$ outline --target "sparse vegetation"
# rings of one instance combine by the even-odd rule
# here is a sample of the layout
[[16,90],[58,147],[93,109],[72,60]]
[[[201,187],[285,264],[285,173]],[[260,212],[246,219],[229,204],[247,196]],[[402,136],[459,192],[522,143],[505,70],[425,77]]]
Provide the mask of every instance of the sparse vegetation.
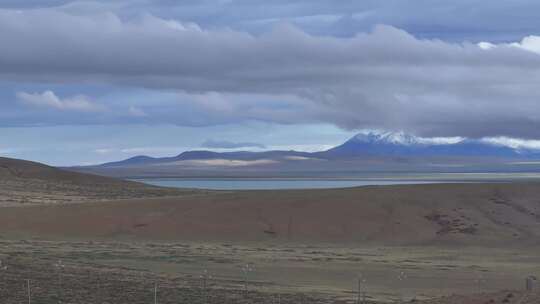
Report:
[[155,187],[128,181],[123,181],[104,177],[61,170],[36,163],[4,158],[0,158],[0,207],[40,205],[56,205],[120,199],[145,198],[190,195],[202,192],[195,190],[184,190]]
[[[538,245],[530,241],[538,234],[538,188],[535,184],[431,185],[300,191],[203,191],[164,189],[127,182],[108,182],[94,176],[68,181],[55,175],[80,176],[45,168],[48,173],[23,177],[25,170],[7,170],[9,177],[0,180],[0,206],[22,206],[26,208],[3,208],[0,214],[0,292],[5,304],[37,303],[42,304],[100,304],[179,303],[202,304],[243,303],[258,304],[370,303],[400,299],[417,303],[457,304],[484,303],[493,298],[493,303],[531,304],[538,299],[533,292],[522,296],[524,276],[540,273],[540,257],[528,253],[538,251]],[[145,199],[118,200],[96,204],[87,202],[121,198],[140,198]],[[455,293],[477,295],[437,297]],[[146,199],[170,194],[175,197]],[[483,282],[477,283],[478,274],[482,274]],[[358,269],[362,269],[363,277],[358,279]],[[526,243],[521,235],[530,235]],[[497,290],[514,290],[503,294]],[[29,206],[53,204],[58,206]]]
[[[522,298],[524,273],[540,272],[539,259],[524,262],[528,257],[512,251],[490,250],[491,259],[486,262],[482,252],[447,249],[441,252],[436,248],[348,248],[342,247],[270,245],[262,252],[257,245],[244,244],[182,243],[42,241],[5,241],[0,241],[0,255],[6,270],[1,273],[2,294],[6,294],[7,304],[27,303],[26,279],[31,279],[32,303],[54,304],[63,303],[85,303],[143,304],[154,303],[155,298],[159,304],[180,303],[207,304],[236,303],[241,304],[276,304],[350,303],[372,304],[376,301],[397,300],[403,295],[404,303],[414,299],[416,303],[465,304],[470,302],[455,302],[456,297],[448,297],[443,300],[428,302],[429,298],[455,293],[483,295],[483,304],[488,296],[500,303],[505,298],[513,304]],[[257,266],[257,271],[250,271],[247,279],[243,270],[247,263]],[[313,257],[336,257],[330,262],[313,262]],[[480,272],[487,280],[481,285],[474,284]],[[442,291],[434,283],[442,280],[446,288]],[[57,279],[58,265],[62,265],[62,280]],[[494,291],[513,288],[502,296]],[[224,264],[214,258],[231,257]],[[361,293],[357,288],[358,278],[362,284]],[[362,269],[362,277],[358,277],[357,269]],[[360,262],[349,257],[363,257]]]

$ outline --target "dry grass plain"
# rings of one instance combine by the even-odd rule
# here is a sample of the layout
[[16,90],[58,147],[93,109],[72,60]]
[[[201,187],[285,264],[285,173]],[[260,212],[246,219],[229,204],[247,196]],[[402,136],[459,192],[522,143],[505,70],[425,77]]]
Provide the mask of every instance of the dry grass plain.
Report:
[[[0,282],[2,286],[4,303],[18,303],[26,297],[25,280],[30,278],[35,303],[110,303],[152,303],[154,283],[158,285],[159,303],[204,303],[207,296],[209,303],[277,303],[278,297],[282,303],[354,303],[356,299],[356,284],[359,274],[365,280],[363,289],[367,302],[409,302],[414,300],[424,303],[537,303],[538,298],[531,297],[529,302],[518,302],[526,295],[523,291],[525,275],[540,272],[540,260],[537,249],[524,250],[516,249],[511,250],[478,248],[378,247],[335,247],[308,245],[245,244],[177,242],[173,243],[82,241],[5,241],[0,242],[0,255],[8,270],[0,272]],[[247,275],[247,294],[245,290],[246,277],[243,270],[247,263],[252,270]],[[208,277],[206,290],[202,278],[206,272]],[[447,298],[433,300],[442,296]],[[464,299],[476,299],[468,302]]]

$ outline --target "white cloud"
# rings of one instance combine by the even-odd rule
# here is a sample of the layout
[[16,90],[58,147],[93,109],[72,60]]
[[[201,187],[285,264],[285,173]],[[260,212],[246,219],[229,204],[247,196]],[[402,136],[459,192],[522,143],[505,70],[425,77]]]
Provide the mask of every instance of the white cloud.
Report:
[[402,131],[392,132],[384,130],[377,130],[368,129],[364,130],[361,130],[356,137],[357,139],[362,140],[367,139],[371,140],[376,139],[397,144],[412,145],[416,144],[433,145],[443,145],[456,144],[466,139],[463,137],[421,137],[412,135]]
[[509,147],[515,149],[523,149],[540,150],[540,140],[531,140],[515,138],[505,137],[490,137],[488,138],[483,138],[482,140],[487,143],[503,146]]
[[488,42],[479,42],[478,45],[481,49],[487,50],[495,48],[496,46],[495,44]]
[[18,92],[16,95],[19,101],[29,105],[41,107],[52,108],[59,110],[86,112],[100,112],[105,110],[104,106],[94,103],[87,96],[79,95],[62,99],[57,96],[54,92],[48,90],[41,93],[34,93]]
[[540,36],[531,35],[523,38],[520,42],[516,42],[496,44],[484,41],[477,44],[481,49],[486,50],[490,50],[503,47],[510,47],[517,48],[528,51],[540,54]]
[[429,138],[423,137],[419,137],[417,138],[420,143],[431,145],[445,145],[456,144],[466,139],[462,137],[433,137]]
[[540,36],[530,36],[523,38],[521,42],[519,43],[512,43],[511,46],[517,47],[526,50],[540,54]]
[[98,148],[100,149],[95,149],[94,152],[98,154],[104,155],[113,153],[117,150],[109,148]]

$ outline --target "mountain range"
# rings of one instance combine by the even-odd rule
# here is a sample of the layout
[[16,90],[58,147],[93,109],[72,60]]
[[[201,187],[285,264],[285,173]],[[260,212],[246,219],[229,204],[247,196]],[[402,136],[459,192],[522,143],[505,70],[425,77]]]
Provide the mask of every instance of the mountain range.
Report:
[[201,175],[224,171],[233,172],[248,171],[260,173],[268,171],[277,172],[294,172],[367,171],[440,171],[444,172],[485,171],[540,171],[540,163],[534,161],[540,159],[540,150],[520,149],[495,144],[479,139],[466,139],[442,140],[418,137],[401,132],[366,132],[358,134],[339,146],[323,151],[315,152],[283,151],[279,150],[258,152],[247,151],[217,152],[202,150],[186,151],[176,156],[156,158],[142,155],[116,162],[105,163],[100,165],[74,168],[76,170],[113,175],[143,176],[152,175]]
[[354,158],[368,155],[383,156],[414,157],[431,157],[435,156],[440,157],[494,157],[520,159],[540,158],[540,150],[515,149],[507,146],[493,144],[480,139],[458,139],[451,141],[439,141],[435,139],[426,138],[422,138],[400,132],[389,132],[383,133],[372,132],[358,134],[343,144],[318,154],[328,158]]

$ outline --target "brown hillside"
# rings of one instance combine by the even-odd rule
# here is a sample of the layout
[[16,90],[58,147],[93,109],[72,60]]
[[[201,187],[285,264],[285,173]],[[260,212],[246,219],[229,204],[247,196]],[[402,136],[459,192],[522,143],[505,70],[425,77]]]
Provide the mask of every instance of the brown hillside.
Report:
[[268,191],[229,191],[174,198],[137,199],[78,205],[19,208],[3,208],[0,217],[0,229],[4,234],[21,233],[29,236],[50,237],[172,240],[275,241],[376,243],[393,244],[433,244],[437,243],[487,245],[538,244],[540,239],[540,187],[536,184],[437,184],[433,185],[411,185],[322,190]]
[[109,199],[150,197],[176,195],[184,194],[191,191],[182,191],[148,186],[143,184],[94,175],[67,171],[33,162],[7,158],[0,158],[0,206],[10,206],[52,204],[57,204]]

